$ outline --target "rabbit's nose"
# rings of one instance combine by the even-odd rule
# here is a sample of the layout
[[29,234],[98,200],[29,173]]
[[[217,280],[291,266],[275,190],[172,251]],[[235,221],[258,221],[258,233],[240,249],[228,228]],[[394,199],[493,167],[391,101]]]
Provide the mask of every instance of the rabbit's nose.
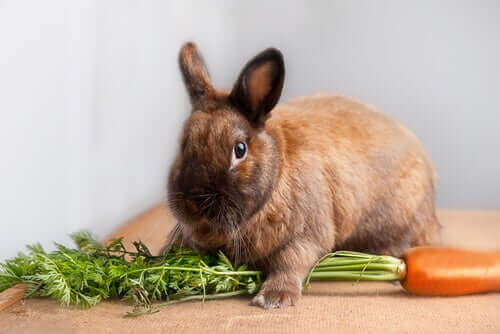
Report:
[[205,186],[209,181],[209,179],[206,167],[200,164],[189,164],[184,167],[182,187],[185,193],[202,193]]

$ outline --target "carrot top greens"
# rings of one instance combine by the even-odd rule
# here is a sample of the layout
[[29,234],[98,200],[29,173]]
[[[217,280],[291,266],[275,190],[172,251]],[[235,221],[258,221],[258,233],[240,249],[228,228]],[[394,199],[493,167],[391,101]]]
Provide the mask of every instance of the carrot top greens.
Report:
[[[14,258],[0,264],[0,292],[18,283],[29,283],[26,296],[51,297],[57,299],[64,305],[75,305],[89,308],[106,299],[117,298],[133,301],[134,309],[126,315],[134,316],[157,311],[160,306],[192,300],[203,300],[223,298],[239,295],[256,293],[265,277],[261,271],[248,269],[246,265],[235,267],[221,251],[216,255],[201,255],[189,249],[183,248],[174,248],[164,256],[153,256],[146,245],[139,241],[133,243],[135,250],[126,249],[121,239],[115,239],[106,245],[102,245],[88,232],[79,232],[71,236],[77,248],[70,248],[56,243],[56,250],[47,253],[40,245],[28,246],[28,254],[20,253]],[[341,251],[325,255],[311,271],[305,283],[307,288],[310,279],[317,280],[398,280],[405,276],[404,261],[388,256],[379,256],[353,252]]]

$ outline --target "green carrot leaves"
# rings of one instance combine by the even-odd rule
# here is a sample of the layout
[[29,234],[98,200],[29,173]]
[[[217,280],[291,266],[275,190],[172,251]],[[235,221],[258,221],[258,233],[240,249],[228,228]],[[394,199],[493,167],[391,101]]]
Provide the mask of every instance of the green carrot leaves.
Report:
[[[153,256],[147,246],[139,241],[133,243],[134,251],[126,249],[121,238],[115,239],[106,245],[102,245],[88,232],[79,232],[71,236],[77,248],[70,248],[56,243],[55,251],[47,252],[38,244],[28,247],[28,254],[20,253],[12,259],[0,264],[0,292],[18,283],[30,283],[25,297],[37,296],[54,298],[60,301],[63,306],[76,305],[82,307],[91,307],[106,299],[115,298],[132,301],[135,309],[126,316],[136,316],[157,311],[158,307],[192,300],[202,301],[257,293],[265,274],[257,270],[251,270],[244,264],[236,268],[222,252],[217,255],[201,255],[189,249],[176,247],[172,248],[168,254],[161,256]],[[389,256],[381,256],[345,251],[338,251],[324,256],[311,271],[305,282],[306,291],[310,279],[323,280],[372,280],[376,281],[400,279],[403,261]]]
[[29,246],[27,255],[22,253],[0,265],[0,292],[18,283],[30,283],[27,296],[51,297],[59,300],[64,305],[75,305],[83,307],[91,307],[103,300],[111,298],[119,298],[132,301],[135,305],[133,315],[155,311],[153,304],[157,301],[165,301],[170,302],[197,299],[191,297],[198,296],[203,300],[204,296],[217,294],[221,295],[230,294],[255,293],[260,283],[261,272],[247,270],[246,265],[235,269],[227,257],[221,253],[217,256],[200,255],[191,250],[183,248],[173,248],[166,256],[153,256],[147,246],[139,241],[133,243],[136,251],[130,251],[126,249],[121,239],[116,239],[104,246],[98,243],[92,235],[84,231],[71,236],[76,245],[76,250],[56,243],[56,250],[46,253],[40,245]]

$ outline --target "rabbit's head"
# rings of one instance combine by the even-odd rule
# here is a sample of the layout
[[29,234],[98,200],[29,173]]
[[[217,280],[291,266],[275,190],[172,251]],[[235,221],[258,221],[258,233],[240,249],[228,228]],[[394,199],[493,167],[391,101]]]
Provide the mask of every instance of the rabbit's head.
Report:
[[271,111],[279,100],[284,82],[284,63],[281,53],[275,49],[267,49],[249,61],[243,69],[230,93],[218,91],[213,87],[207,70],[201,56],[193,43],[187,43],[181,49],[179,59],[180,67],[192,106],[192,111],[184,126],[176,159],[171,169],[168,182],[168,203],[180,223],[190,226],[201,224],[212,231],[230,232],[242,224],[250,217],[258,212],[268,199],[279,175],[280,153],[278,144],[266,130],[265,123]]

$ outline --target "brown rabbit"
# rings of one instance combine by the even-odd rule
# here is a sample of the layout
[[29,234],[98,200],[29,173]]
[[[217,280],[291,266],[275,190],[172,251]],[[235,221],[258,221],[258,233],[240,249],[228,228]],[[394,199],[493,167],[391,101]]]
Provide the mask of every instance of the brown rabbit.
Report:
[[439,228],[434,205],[434,170],[418,139],[406,128],[370,106],[342,96],[322,94],[295,99],[288,103],[276,106],[282,90],[285,72],[282,54],[277,49],[267,49],[255,57],[245,66],[230,93],[214,90],[203,61],[194,43],[186,43],[180,51],[180,66],[192,104],[193,110],[183,129],[178,156],[171,169],[168,185],[170,207],[179,222],[170,236],[170,243],[182,243],[199,251],[210,252],[221,249],[234,261],[254,264],[266,272],[267,277],[253,303],[266,308],[286,307],[295,303],[301,294],[302,283],[309,270],[322,255],[336,249],[361,251],[399,256],[408,247],[432,243],[438,238]]

